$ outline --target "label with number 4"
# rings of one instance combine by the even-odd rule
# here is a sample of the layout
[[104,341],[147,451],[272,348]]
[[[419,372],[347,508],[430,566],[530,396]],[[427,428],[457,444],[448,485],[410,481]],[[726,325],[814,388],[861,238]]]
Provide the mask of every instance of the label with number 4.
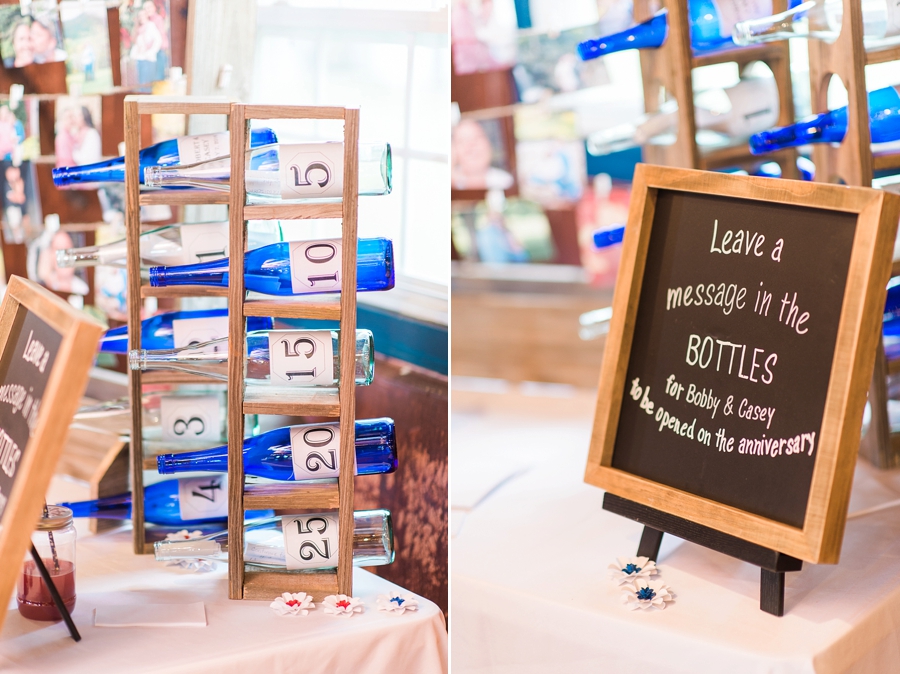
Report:
[[227,476],[221,475],[212,477],[184,479],[179,479],[179,507],[181,519],[186,521],[204,519],[213,519],[226,518],[228,513],[228,499]]
[[338,478],[340,470],[340,431],[339,422],[318,424],[300,425],[290,427],[294,480],[302,480],[332,478]]
[[160,399],[160,418],[162,439],[166,441],[206,441],[217,442],[221,440],[222,415],[220,396],[211,395],[209,396],[165,396]]
[[303,294],[328,291],[341,291],[342,239],[329,239],[327,240],[290,242],[290,264],[292,284],[292,293],[297,294]]
[[282,528],[284,540],[286,566],[288,570],[335,568],[338,562],[338,518],[336,514],[326,513],[282,516]]
[[342,142],[330,143],[279,145],[281,195],[282,199],[313,198],[317,197],[324,198],[342,197],[343,183],[343,164],[344,150]]
[[272,384],[298,386],[334,386],[334,359],[331,332],[327,330],[307,331],[293,330],[295,331],[269,331],[268,336],[269,344],[270,380]]

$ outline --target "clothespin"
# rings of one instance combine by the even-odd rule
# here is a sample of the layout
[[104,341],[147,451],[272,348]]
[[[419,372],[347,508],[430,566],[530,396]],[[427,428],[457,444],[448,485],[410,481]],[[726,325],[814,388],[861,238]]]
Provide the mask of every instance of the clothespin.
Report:
[[13,166],[20,167],[22,163],[24,150],[22,143],[15,145],[12,151],[11,156]]
[[9,108],[13,110],[17,109],[19,102],[23,99],[24,93],[24,85],[20,84],[13,84],[10,86],[9,99]]
[[46,232],[54,233],[60,229],[60,218],[58,214],[47,214],[44,219],[44,227]]
[[32,0],[19,0],[20,8],[20,14],[23,16],[28,16],[32,14],[32,7],[31,9]]
[[223,64],[219,71],[216,85],[218,89],[225,89],[229,86],[233,70],[233,66],[229,64]]

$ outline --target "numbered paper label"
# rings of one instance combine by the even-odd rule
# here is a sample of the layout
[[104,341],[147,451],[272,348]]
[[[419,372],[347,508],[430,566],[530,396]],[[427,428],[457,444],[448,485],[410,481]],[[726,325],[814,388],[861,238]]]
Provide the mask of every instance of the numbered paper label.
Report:
[[[891,37],[900,34],[900,0],[888,0],[886,4],[887,24],[884,37]],[[864,26],[864,33],[868,33],[870,31],[865,30],[869,26]]]
[[716,0],[715,5],[719,15],[719,31],[722,38],[731,38],[734,26],[742,21],[766,17],[773,13],[772,0]]
[[215,477],[183,479],[179,479],[179,507],[181,519],[186,521],[204,519],[215,519],[227,517],[228,501],[227,476],[221,475]]
[[206,134],[194,136],[181,137],[177,139],[177,146],[180,164],[190,164],[225,156],[230,155],[230,141],[228,132],[219,132],[221,133]]
[[162,430],[162,439],[166,441],[206,441],[217,442],[221,440],[222,417],[221,400],[219,396],[167,396],[160,399],[160,414]]
[[340,452],[340,433],[339,422],[321,424],[300,425],[291,427],[291,446],[294,476],[294,480],[302,480],[338,477],[340,470],[339,462]]
[[317,331],[272,331],[268,332],[271,383],[278,385],[309,386],[334,386],[334,359],[331,332],[326,330]]
[[330,239],[326,240],[290,242],[290,265],[292,280],[292,293],[301,294],[328,291],[341,291],[342,244],[341,239]]
[[338,519],[336,514],[317,513],[317,514],[282,516],[282,527],[284,541],[286,566],[288,570],[327,568],[335,568],[338,562]]
[[281,198],[286,199],[321,197],[341,197],[343,188],[343,143],[320,143],[316,144],[279,145],[279,152],[281,183]]
[[[173,320],[173,340],[175,348],[190,346],[228,337],[228,317],[224,316],[184,319]],[[192,350],[196,353],[214,353],[220,350],[227,350],[227,345],[219,344]]]
[[194,264],[228,257],[229,243],[229,222],[209,223],[186,225],[182,225],[180,232],[184,264]]

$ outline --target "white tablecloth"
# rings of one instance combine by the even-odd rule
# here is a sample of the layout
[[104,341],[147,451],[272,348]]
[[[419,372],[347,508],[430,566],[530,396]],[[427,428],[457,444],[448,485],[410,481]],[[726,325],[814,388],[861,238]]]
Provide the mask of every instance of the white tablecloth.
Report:
[[[32,672],[46,674],[191,673],[242,674],[299,672],[303,674],[447,673],[447,636],[442,613],[435,604],[419,596],[419,611],[400,615],[377,611],[376,596],[390,592],[396,586],[362,569],[354,570],[354,595],[363,599],[367,611],[351,618],[325,615],[320,606],[305,617],[280,617],[267,606],[269,602],[228,600],[227,595],[227,565],[221,564],[216,571],[200,575],[154,562],[152,557],[131,554],[131,530],[123,530],[80,539],[77,554],[77,604],[72,616],[83,638],[78,644],[70,638],[64,624],[28,621],[19,615],[13,598],[0,637],[0,673]],[[93,628],[93,610],[100,606],[205,602],[208,625],[204,628]]]
[[[777,618],[759,610],[759,568],[696,545],[665,536],[659,560],[662,578],[676,593],[676,601],[663,611],[629,611],[608,576],[607,567],[618,556],[635,554],[642,529],[639,524],[602,510],[603,491],[583,483],[592,412],[589,395],[576,396],[569,404],[511,395],[504,404],[454,395],[451,494],[452,530],[451,551],[452,660],[454,673],[529,674],[557,672],[766,674],[805,673],[900,673],[900,507],[849,520],[839,566],[805,564],[802,572],[786,574],[785,617]],[[900,472],[878,472],[861,460],[857,469],[849,512],[900,498]]]

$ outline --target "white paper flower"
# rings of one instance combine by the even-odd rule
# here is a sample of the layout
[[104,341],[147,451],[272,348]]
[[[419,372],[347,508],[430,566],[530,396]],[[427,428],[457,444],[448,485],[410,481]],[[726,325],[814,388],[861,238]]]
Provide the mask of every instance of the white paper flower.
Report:
[[[169,567],[179,567],[192,572],[202,573],[214,571],[217,567],[217,563],[213,560],[198,559],[192,559],[170,560],[164,564]],[[198,530],[189,532],[185,528],[177,532],[166,534],[165,540],[175,541],[188,540],[200,537],[204,535],[202,531]]]
[[315,605],[312,601],[312,596],[303,592],[295,593],[284,592],[269,605],[275,612],[282,616],[291,615],[299,615],[304,616],[308,615],[310,609],[315,609]]
[[633,610],[657,608],[661,610],[665,609],[667,603],[673,601],[674,597],[669,588],[662,581],[652,581],[645,579],[640,579],[627,585],[621,586],[623,593],[623,603]]
[[364,609],[362,600],[358,598],[348,596],[343,594],[337,595],[330,595],[324,598],[322,605],[326,614],[335,615],[346,615],[351,618],[355,613],[362,613]]
[[418,607],[417,599],[411,594],[393,593],[389,595],[379,595],[377,599],[377,604],[378,610],[393,613],[402,614],[406,611],[416,611]]
[[647,557],[644,556],[640,557],[627,557],[617,558],[617,562],[608,566],[610,573],[610,578],[620,585],[632,582],[639,579],[645,579],[657,574],[658,570],[654,561],[651,560]]

